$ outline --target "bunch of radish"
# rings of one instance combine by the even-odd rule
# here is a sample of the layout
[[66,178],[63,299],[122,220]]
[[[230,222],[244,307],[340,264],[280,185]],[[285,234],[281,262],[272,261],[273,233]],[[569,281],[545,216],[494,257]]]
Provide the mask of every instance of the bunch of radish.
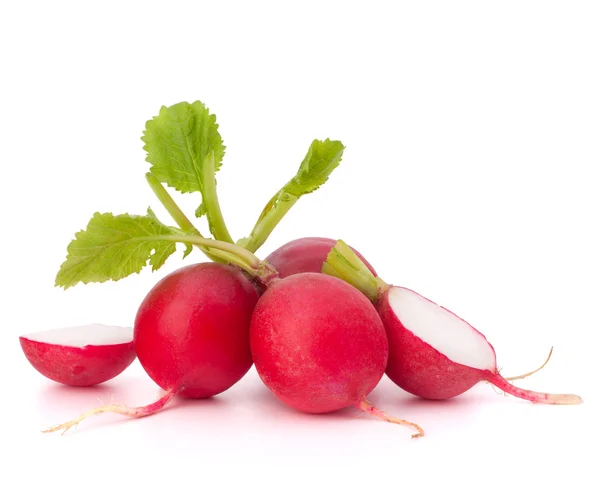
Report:
[[[56,275],[56,285],[66,289],[80,283],[116,281],[142,270],[148,263],[156,272],[182,244],[184,259],[196,248],[209,258],[206,262],[188,264],[161,278],[149,291],[136,310],[132,328],[95,325],[58,329],[22,336],[19,342],[28,360],[43,375],[62,384],[77,386],[98,385],[122,373],[136,358],[162,392],[156,401],[138,408],[115,404],[88,410],[75,419],[44,431],[66,431],[91,415],[113,412],[137,418],[158,412],[176,396],[202,399],[225,392],[242,379],[253,365],[263,383],[282,403],[305,413],[328,413],[352,406],[382,419],[414,428],[413,438],[425,434],[418,424],[390,416],[373,405],[368,398],[385,374],[402,389],[425,399],[450,399],[485,379],[507,393],[533,402],[553,404],[579,404],[582,398],[568,394],[550,394],[518,389],[498,373],[494,349],[482,334],[454,314],[409,289],[386,284],[366,259],[342,241],[325,238],[298,238],[260,259],[255,254],[299,197],[319,189],[341,162],[344,146],[338,141],[313,141],[295,176],[268,201],[248,236],[235,242],[228,231],[217,197],[215,177],[226,153],[215,118],[200,101],[162,107],[158,115],[148,121],[142,138],[150,167],[146,176],[149,186],[176,224],[164,225],[149,207],[144,215],[95,213],[84,230],[79,231],[67,247],[67,257]],[[199,193],[200,199],[196,217],[205,216],[212,236],[205,238],[176,203],[167,187],[182,193]]]

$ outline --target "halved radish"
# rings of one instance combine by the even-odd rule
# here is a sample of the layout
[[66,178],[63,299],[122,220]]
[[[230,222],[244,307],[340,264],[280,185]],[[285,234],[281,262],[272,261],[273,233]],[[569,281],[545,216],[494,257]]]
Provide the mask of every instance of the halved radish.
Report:
[[105,382],[119,375],[134,361],[136,356],[133,341],[133,328],[92,324],[92,325],[61,328],[23,335],[19,338],[22,349],[29,362],[44,376],[54,381],[70,386],[90,386]]
[[506,393],[535,403],[558,404],[578,404],[582,402],[581,397],[571,394],[553,394],[531,391],[516,387],[501,375],[497,367],[495,350],[483,335],[464,320],[428,299],[409,289],[386,284],[380,277],[374,276],[363,262],[341,239],[331,251],[323,268],[323,272],[345,280],[359,289],[375,303],[386,330],[389,346],[389,356],[386,369],[387,376],[401,388],[417,396],[428,399],[447,399],[460,395],[481,381],[488,381]]
[[508,394],[536,403],[559,404],[577,404],[582,401],[580,397],[572,394],[551,394],[521,389],[509,383],[498,371],[495,352],[485,336],[455,314],[407,288],[392,286],[384,292],[378,305],[380,315],[385,325],[391,350],[386,373],[391,380],[406,391],[426,399],[446,399],[460,395],[481,381],[488,381]]

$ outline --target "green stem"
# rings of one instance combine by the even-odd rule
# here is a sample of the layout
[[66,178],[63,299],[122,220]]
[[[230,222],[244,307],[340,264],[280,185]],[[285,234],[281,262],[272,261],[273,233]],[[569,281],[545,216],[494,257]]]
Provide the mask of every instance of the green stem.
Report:
[[188,235],[182,236],[174,235],[158,236],[157,239],[160,239],[185,243],[189,243],[195,245],[206,247],[216,255],[223,251],[232,254],[233,256],[247,264],[252,269],[258,270],[263,262],[252,253],[242,247],[228,242]]
[[249,237],[242,243],[250,252],[256,252],[264,243],[281,220],[294,205],[299,198],[288,193],[274,196],[266,205],[258,219]]
[[214,152],[210,152],[204,160],[202,169],[203,177],[203,187],[202,194],[204,207],[205,207],[210,229],[215,239],[232,243],[235,243],[230,235],[225,223],[220,206],[216,190],[215,166],[214,159]]
[[148,183],[158,199],[180,228],[186,232],[202,237],[200,233],[191,222],[175,202],[159,180],[149,171],[146,175],[146,179]]
[[[176,223],[186,234],[192,234],[201,238],[204,238],[201,234],[179,207],[159,180],[149,171],[146,175],[146,179],[149,185],[160,202]],[[223,263],[223,259],[208,253],[206,248],[196,245],[213,261]]]
[[263,284],[267,285],[279,278],[278,273],[272,265],[265,261],[260,260],[257,256],[240,246],[228,242],[193,236],[166,235],[149,238],[151,239],[171,241],[200,246],[207,248],[209,253],[241,268],[254,277],[259,279]]
[[351,284],[362,292],[374,303],[378,301],[382,293],[391,287],[380,278],[373,275],[366,265],[343,240],[338,240],[333,248],[331,249],[323,266],[322,272],[329,275],[337,277]]

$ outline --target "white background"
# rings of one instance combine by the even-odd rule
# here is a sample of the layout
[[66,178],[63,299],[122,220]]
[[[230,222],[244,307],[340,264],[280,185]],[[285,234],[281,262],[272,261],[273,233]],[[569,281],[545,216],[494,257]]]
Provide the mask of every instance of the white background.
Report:
[[[597,2],[462,2],[197,2],[20,2],[3,2],[0,11],[0,79],[2,318],[0,354],[2,380],[0,448],[4,451],[0,490],[20,492],[27,487],[66,491],[254,491],[419,491],[435,487],[469,491],[544,491],[548,486],[598,492],[592,450],[597,450],[597,357],[600,262],[598,167],[600,163],[600,8]],[[371,398],[389,413],[421,423],[427,437],[410,441],[408,430],[351,411],[327,416],[303,416],[277,403],[251,371],[236,387],[209,402],[179,402],[153,417],[135,421],[116,416],[94,417],[66,436],[40,434],[40,430],[97,405],[97,398],[135,405],[150,402],[158,391],[136,362],[117,379],[93,389],[71,389],[50,382],[28,365],[17,342],[20,333],[89,322],[130,325],[142,297],[159,278],[187,263],[205,261],[199,252],[183,261],[177,254],[157,274],[147,271],[119,282],[60,290],[52,285],[69,241],[95,211],[143,213],[149,204],[166,219],[143,178],[148,167],[140,138],[145,122],[164,105],[200,99],[216,114],[228,152],[217,180],[223,211],[234,237],[246,236],[267,199],[292,176],[313,138],[338,138],[347,146],[343,162],[321,190],[300,200],[261,250],[262,256],[292,238],[315,235],[342,238],[360,250],[388,282],[411,287],[458,313],[485,333],[495,347],[504,375],[521,373],[539,365],[553,345],[554,355],[546,370],[520,384],[537,390],[580,393],[586,402],[580,407],[539,406],[504,396],[485,383],[449,402],[435,403],[416,400],[384,379]],[[186,210],[193,211],[197,197],[182,197]]]

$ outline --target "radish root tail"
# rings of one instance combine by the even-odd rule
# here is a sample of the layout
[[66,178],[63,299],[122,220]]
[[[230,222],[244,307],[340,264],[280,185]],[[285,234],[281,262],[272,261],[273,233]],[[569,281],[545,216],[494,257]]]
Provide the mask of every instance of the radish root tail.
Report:
[[544,363],[538,368],[534,370],[524,374],[516,376],[510,377],[505,377],[505,380],[509,381],[513,381],[523,379],[533,375],[541,370],[546,366],[550,359],[552,355],[553,349],[553,347],[551,347],[550,351]]
[[402,425],[409,426],[417,430],[418,433],[412,434],[410,438],[418,438],[424,436],[424,430],[417,424],[406,420],[400,419],[393,417],[382,411],[377,408],[365,398],[355,405],[356,407],[365,412],[385,421],[396,424]]
[[80,422],[89,417],[106,413],[115,413],[130,417],[135,419],[147,416],[156,413],[166,406],[179,391],[172,390],[164,394],[157,400],[149,405],[137,407],[129,407],[118,404],[111,404],[89,410],[83,413],[78,417],[70,421],[42,430],[43,433],[51,433],[62,430],[61,435],[64,435],[69,429],[77,427]]
[[532,391],[519,388],[513,385],[504,378],[498,373],[490,373],[488,381],[504,392],[511,395],[534,403],[560,405],[575,405],[583,403],[583,399],[579,396],[574,394],[555,394]]

